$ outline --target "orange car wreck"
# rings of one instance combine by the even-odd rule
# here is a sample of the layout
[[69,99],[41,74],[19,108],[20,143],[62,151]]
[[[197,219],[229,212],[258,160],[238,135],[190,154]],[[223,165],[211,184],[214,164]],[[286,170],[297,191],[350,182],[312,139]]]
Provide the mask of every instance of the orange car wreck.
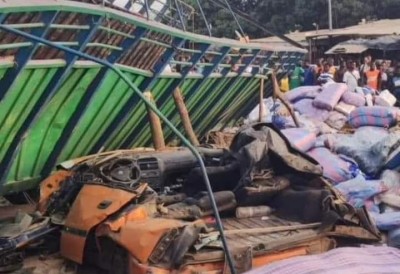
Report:
[[48,216],[52,226],[59,227],[61,232],[60,249],[62,256],[79,264],[86,263],[93,264],[112,273],[230,273],[226,260],[226,252],[230,252],[236,273],[243,273],[253,268],[294,256],[321,253],[340,245],[378,241],[381,237],[365,210],[352,208],[321,176],[321,167],[312,159],[293,148],[279,132],[269,124],[261,124],[243,130],[236,135],[229,150],[198,148],[205,162],[227,241],[229,251],[224,250],[216,223],[209,196],[203,183],[196,158],[185,148],[163,151],[120,151],[103,153],[71,161],[60,165],[60,170],[42,182],[39,209],[42,216]]

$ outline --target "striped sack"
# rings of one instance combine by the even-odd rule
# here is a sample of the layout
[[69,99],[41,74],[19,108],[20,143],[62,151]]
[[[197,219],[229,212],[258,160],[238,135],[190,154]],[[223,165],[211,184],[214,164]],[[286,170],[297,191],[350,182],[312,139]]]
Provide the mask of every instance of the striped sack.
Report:
[[307,151],[315,145],[316,139],[316,134],[302,128],[291,128],[282,130],[281,131],[293,146],[303,152]]
[[336,184],[352,179],[353,175],[351,171],[351,163],[342,159],[342,158],[337,155],[333,153],[328,149],[323,147],[319,147],[311,150],[306,153],[316,160],[323,168],[323,176],[329,179]]
[[356,128],[364,126],[390,127],[396,124],[396,111],[392,108],[377,106],[372,106],[370,107],[362,107],[358,108],[352,112],[349,117],[349,121],[348,122],[351,127]]
[[317,94],[317,96],[313,102],[313,105],[318,108],[325,109],[329,111],[333,110],[333,109],[337,104],[342,96],[348,89],[347,85],[342,83],[333,83],[331,84],[326,86],[318,96]]
[[357,107],[365,106],[366,102],[365,96],[354,92],[352,92],[348,91],[342,94],[341,101],[342,101],[347,104]]

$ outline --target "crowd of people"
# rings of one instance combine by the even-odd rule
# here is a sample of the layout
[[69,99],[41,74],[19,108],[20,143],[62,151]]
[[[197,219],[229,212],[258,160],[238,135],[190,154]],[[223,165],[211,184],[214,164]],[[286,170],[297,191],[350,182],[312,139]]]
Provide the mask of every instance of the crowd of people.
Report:
[[300,62],[291,74],[286,74],[281,80],[281,91],[286,92],[300,86],[323,85],[331,82],[346,83],[350,91],[357,92],[357,87],[367,87],[373,91],[376,95],[385,90],[389,90],[400,102],[400,64],[394,61],[389,61],[383,60],[379,61],[373,60],[371,56],[366,55],[362,64],[353,60],[341,61],[340,66],[335,66],[333,58],[320,59],[317,65],[312,65],[308,62]]

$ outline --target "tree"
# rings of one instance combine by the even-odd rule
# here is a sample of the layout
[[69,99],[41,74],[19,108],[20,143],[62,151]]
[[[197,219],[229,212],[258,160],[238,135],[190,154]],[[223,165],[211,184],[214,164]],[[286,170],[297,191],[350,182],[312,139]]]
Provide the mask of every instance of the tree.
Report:
[[[318,24],[320,28],[328,28],[328,7],[327,0],[228,0],[231,6],[246,13],[271,31],[280,34],[285,34],[291,31],[298,29],[305,31],[314,29],[313,23]],[[335,28],[340,28],[356,24],[362,19],[371,19],[400,18],[400,0],[332,0],[333,24]],[[235,38],[234,31],[238,29],[232,16],[227,9],[224,9],[214,3],[213,0],[200,0],[208,21],[212,26],[212,36],[225,37]],[[194,19],[196,33],[207,34],[206,26],[200,14],[195,0],[185,0],[190,4],[197,9],[197,13]],[[261,30],[250,25],[239,19],[241,25],[246,33],[252,38],[264,37],[268,35]]]
[[[231,13],[230,13],[228,9],[221,7],[212,2],[214,0],[199,0],[202,6],[203,11],[206,15],[208,24],[211,26],[212,32],[212,36],[221,37],[226,37],[235,38],[235,32],[238,28]],[[195,28],[194,32],[207,35],[208,33],[206,25],[202,17],[196,0],[187,0],[185,1],[197,10],[194,16],[187,25],[192,26],[194,24]],[[254,6],[253,0],[248,1],[236,0],[228,0],[229,4],[245,12],[251,12],[250,7]]]

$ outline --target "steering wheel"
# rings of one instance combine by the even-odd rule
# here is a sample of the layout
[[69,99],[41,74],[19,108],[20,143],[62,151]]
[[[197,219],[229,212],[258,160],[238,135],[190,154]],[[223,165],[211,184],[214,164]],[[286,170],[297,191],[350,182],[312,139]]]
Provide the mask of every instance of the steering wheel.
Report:
[[106,163],[100,166],[99,169],[100,176],[107,182],[122,184],[131,187],[139,183],[139,180],[141,176],[139,167],[134,159],[126,158],[117,158]]

